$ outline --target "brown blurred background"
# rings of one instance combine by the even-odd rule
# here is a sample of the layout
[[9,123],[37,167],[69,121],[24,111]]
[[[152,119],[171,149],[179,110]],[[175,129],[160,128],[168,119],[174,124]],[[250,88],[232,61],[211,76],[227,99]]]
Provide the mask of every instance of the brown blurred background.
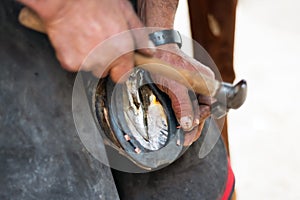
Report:
[[[237,81],[243,78],[248,81],[249,90],[246,102],[239,110],[231,111],[229,115],[229,136],[231,159],[236,178],[236,187],[238,199],[270,199],[275,200],[288,199],[295,200],[300,199],[300,131],[298,127],[300,123],[300,105],[300,80],[300,1],[294,0],[239,0],[237,8],[235,39],[234,67]],[[176,20],[176,29],[180,30],[184,35],[191,35],[188,20],[188,8],[185,0],[181,0]],[[191,49],[187,52],[192,54]]]

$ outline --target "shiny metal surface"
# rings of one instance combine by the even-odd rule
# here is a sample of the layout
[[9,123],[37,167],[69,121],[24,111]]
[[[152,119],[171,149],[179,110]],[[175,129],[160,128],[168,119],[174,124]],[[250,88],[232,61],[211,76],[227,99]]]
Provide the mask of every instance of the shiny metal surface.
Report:
[[142,70],[138,69],[131,74],[129,78],[124,85],[123,102],[124,102],[123,109],[125,116],[126,121],[130,130],[132,134],[143,147],[150,150],[158,150],[166,144],[168,136],[168,126],[167,117],[162,105],[157,99],[156,95],[152,91],[149,87],[145,86],[145,85],[141,87],[140,84],[143,81]]

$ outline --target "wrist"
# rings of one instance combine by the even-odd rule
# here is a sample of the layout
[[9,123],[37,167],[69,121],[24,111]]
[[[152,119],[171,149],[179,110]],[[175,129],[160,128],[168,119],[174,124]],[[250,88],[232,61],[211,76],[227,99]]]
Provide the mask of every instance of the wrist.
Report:
[[159,46],[169,44],[173,44],[170,46],[177,45],[180,49],[182,45],[182,42],[180,34],[178,31],[171,29],[162,29],[164,30],[155,31],[149,34],[149,39],[153,42],[155,46]]
[[182,41],[180,33],[178,31],[171,29],[164,29],[156,31],[155,31],[149,34],[149,39],[153,42],[155,46],[158,46],[167,45],[167,47],[170,47],[177,46],[177,48],[181,48],[182,44]]
[[171,19],[163,19],[157,16],[153,17],[148,17],[144,22],[145,26],[148,27],[155,27],[159,29],[160,30],[166,30],[173,29],[174,27],[174,23],[173,19],[169,20]]
[[177,44],[163,44],[165,45],[161,45],[156,48],[156,50],[157,54],[155,55],[159,55],[161,53],[170,52],[178,54],[179,51],[180,53],[180,49]]
[[138,14],[145,25],[145,26],[152,27],[162,27],[166,29],[173,29],[175,16],[178,4],[178,0],[139,0],[138,3]]

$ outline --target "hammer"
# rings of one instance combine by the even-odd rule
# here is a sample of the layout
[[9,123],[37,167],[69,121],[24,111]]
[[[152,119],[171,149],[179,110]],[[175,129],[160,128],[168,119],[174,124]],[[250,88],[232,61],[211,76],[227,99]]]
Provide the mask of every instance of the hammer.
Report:
[[[152,73],[159,74],[168,78],[176,81],[184,85],[188,88],[194,91],[199,94],[212,97],[216,100],[211,106],[211,113],[213,117],[218,119],[224,116],[231,109],[236,109],[240,107],[244,102],[246,98],[247,92],[247,85],[245,80],[242,80],[235,85],[228,83],[224,82],[220,82],[207,76],[203,74],[193,72],[183,69],[177,69],[165,62],[159,59],[147,57],[139,53],[134,54],[135,65],[148,71]],[[26,7],[21,10],[19,16],[19,20],[21,24],[31,29],[44,33],[46,33],[42,20],[38,16],[35,12],[30,9]]]

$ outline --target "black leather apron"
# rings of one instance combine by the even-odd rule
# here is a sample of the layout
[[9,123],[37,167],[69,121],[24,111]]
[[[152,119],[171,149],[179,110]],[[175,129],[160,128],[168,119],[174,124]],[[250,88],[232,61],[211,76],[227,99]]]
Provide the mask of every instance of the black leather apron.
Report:
[[23,27],[17,21],[18,13],[21,7],[16,1],[2,0],[0,10],[0,135],[0,199],[118,199],[118,194],[121,199],[217,199],[223,192],[227,176],[227,157],[223,142],[219,140],[213,150],[203,159],[197,158],[203,136],[194,144],[188,150],[182,157],[173,164],[159,171],[143,174],[132,174],[115,171],[113,173],[118,192],[111,174],[111,170],[92,157],[84,148],[77,134],[72,117],[71,106],[71,94],[75,75],[62,69],[55,57],[54,51],[46,36]]

